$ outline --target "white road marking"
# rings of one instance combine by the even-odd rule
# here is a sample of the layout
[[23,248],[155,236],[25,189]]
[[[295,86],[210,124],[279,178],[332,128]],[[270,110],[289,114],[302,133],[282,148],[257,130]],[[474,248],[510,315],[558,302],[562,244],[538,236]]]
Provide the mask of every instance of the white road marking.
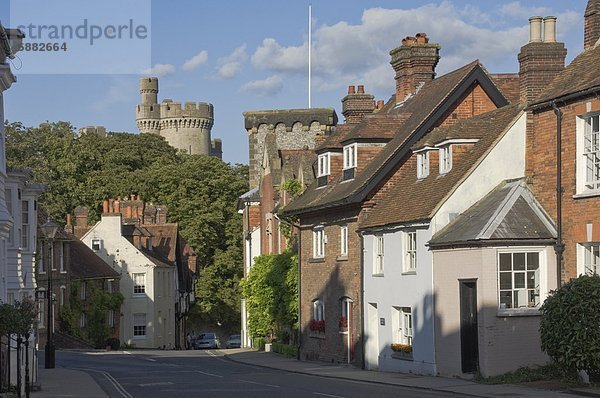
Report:
[[134,398],[131,394],[127,392],[123,386],[111,375],[108,372],[91,369],[81,368],[72,368],[75,369],[99,373],[103,375],[115,388],[120,394],[121,392],[121,396],[125,398]]
[[277,385],[273,385],[262,383],[251,381],[239,379],[237,380],[247,383],[264,386],[275,388],[279,388],[281,387]]
[[219,378],[223,378],[223,376],[210,373],[196,370],[195,372],[205,375]]
[[142,356],[142,359],[153,362],[155,362],[158,360],[151,358],[143,358]]
[[341,396],[327,394],[323,393],[313,392],[314,395],[325,396],[325,397],[338,398],[345,398]]
[[139,384],[140,388],[141,387],[158,386],[171,385],[175,384],[172,382],[155,382],[153,383],[149,383]]

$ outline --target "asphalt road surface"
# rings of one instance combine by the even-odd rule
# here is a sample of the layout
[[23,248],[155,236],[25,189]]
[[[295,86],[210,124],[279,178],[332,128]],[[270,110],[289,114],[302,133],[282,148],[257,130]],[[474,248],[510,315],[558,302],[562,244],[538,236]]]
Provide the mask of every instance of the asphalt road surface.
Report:
[[97,381],[110,397],[128,398],[181,397],[199,397],[222,398],[234,397],[265,398],[308,398],[338,398],[457,397],[457,395],[422,390],[298,374],[241,364],[224,357],[219,350],[183,351],[133,351],[85,352],[61,351],[56,354],[57,366],[86,371]]

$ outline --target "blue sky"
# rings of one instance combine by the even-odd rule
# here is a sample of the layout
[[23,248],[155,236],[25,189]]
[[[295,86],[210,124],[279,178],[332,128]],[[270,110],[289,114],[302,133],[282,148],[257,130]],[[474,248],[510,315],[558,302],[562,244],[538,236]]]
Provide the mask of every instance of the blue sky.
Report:
[[[137,0],[151,2],[151,71],[145,71],[160,76],[159,100],[170,98],[176,101],[212,102],[216,111],[212,137],[223,139],[224,161],[247,164],[248,152],[242,112],[249,110],[303,108],[307,106],[307,75],[308,0],[278,0]],[[528,18],[534,15],[558,17],[557,28],[559,40],[567,44],[569,61],[582,50],[584,0],[461,1],[313,0],[313,107],[335,107],[341,120],[340,100],[346,93],[348,85],[364,84],[366,90],[378,99],[388,99],[394,90],[393,72],[389,63],[389,51],[398,45],[403,37],[426,31],[431,41],[442,45],[438,76],[478,58],[491,73],[518,72],[517,53],[528,38]],[[139,74],[21,74],[17,70],[18,82],[5,95],[5,116],[10,121],[20,121],[27,125],[35,125],[45,121],[67,120],[78,128],[87,125],[103,125],[110,131],[136,132],[134,109],[139,100],[138,85]],[[126,57],[122,55],[102,57],[106,71]],[[10,25],[5,9],[0,8],[0,16],[4,24]],[[91,6],[103,3],[88,1]]]

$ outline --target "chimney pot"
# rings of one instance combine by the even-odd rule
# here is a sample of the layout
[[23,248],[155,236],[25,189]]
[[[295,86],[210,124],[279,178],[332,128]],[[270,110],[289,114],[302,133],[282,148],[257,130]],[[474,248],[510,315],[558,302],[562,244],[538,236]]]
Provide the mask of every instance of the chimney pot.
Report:
[[358,85],[357,92],[358,90],[358,94],[364,94],[364,85]]
[[346,93],[351,94],[355,94],[355,87],[354,85],[350,85],[349,87],[348,85],[348,92]]
[[120,202],[119,200],[115,200],[114,203],[114,213],[120,213]]
[[132,192],[132,194],[130,194],[130,200],[133,200],[131,201],[135,200],[135,196]]
[[556,22],[557,18],[553,16],[549,16],[545,18],[544,19],[544,42],[549,43],[555,43],[556,41]]
[[109,201],[105,199],[103,202],[103,213],[108,213],[109,211]]
[[531,43],[538,42],[542,42],[542,17],[538,16],[534,16],[529,19],[530,27],[530,38],[529,42]]
[[382,100],[378,100],[377,105],[377,109],[379,109],[379,110],[383,108],[384,104],[384,101]]

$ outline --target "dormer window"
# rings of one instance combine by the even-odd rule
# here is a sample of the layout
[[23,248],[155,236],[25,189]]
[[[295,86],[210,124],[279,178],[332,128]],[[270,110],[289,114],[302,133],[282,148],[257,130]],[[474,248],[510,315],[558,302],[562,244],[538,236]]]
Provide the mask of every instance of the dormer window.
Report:
[[317,178],[319,187],[327,185],[327,179],[330,173],[330,152],[324,154],[320,154],[318,157]]
[[346,145],[343,150],[343,166],[344,180],[354,179],[355,169],[357,165],[357,145],[355,142],[354,144]]
[[452,167],[452,149],[451,145],[446,145],[439,148],[439,173],[444,174],[448,173]]
[[420,179],[427,177],[429,174],[429,151],[424,151],[417,154],[417,178]]

